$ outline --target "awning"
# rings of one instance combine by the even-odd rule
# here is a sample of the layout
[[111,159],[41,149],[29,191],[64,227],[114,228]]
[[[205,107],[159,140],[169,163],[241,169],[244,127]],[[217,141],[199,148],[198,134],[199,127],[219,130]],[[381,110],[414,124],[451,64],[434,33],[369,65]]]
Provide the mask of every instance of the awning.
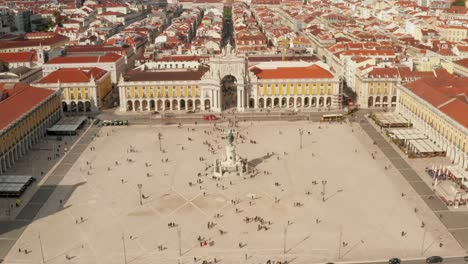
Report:
[[80,117],[64,117],[58,121],[55,125],[48,129],[47,128],[48,133],[59,134],[76,134],[76,132],[81,125],[85,122],[87,118],[83,116],[78,116]]
[[31,183],[34,179],[32,176],[14,175],[2,175],[4,176],[0,176],[0,197],[18,197],[22,195],[22,194]]

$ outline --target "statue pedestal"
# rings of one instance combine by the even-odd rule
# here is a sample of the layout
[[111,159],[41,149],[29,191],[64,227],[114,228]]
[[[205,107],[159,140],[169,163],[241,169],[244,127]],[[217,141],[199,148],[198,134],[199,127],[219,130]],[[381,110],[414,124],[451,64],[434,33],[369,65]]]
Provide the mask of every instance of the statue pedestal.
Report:
[[224,174],[235,174],[239,176],[243,176],[248,173],[248,168],[247,161],[238,156],[235,151],[235,146],[232,144],[233,140],[232,130],[228,136],[229,140],[229,144],[225,146],[225,156],[221,159],[216,159],[214,163],[214,169],[213,173],[214,177],[219,178],[228,176]]

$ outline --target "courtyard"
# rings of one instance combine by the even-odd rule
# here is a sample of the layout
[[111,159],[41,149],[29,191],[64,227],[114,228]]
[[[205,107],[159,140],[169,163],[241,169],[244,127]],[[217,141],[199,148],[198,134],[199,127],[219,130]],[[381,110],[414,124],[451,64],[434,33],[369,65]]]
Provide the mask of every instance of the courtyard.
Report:
[[[212,166],[214,159],[222,156],[229,128],[226,123],[211,125],[154,126],[102,127],[98,134],[68,172],[35,219],[26,229],[6,258],[9,263],[40,263],[43,255],[47,263],[122,263],[126,257],[128,263],[191,263],[217,259],[223,263],[263,263],[268,260],[292,260],[296,263],[314,263],[328,261],[384,260],[391,257],[412,258],[433,255],[451,256],[465,252],[419,196],[372,142],[357,124],[324,124],[303,121],[299,122],[242,122],[235,128],[237,153],[248,160],[250,169],[257,171],[246,177],[232,175],[221,180],[212,179]],[[60,191],[73,189],[71,193]]]

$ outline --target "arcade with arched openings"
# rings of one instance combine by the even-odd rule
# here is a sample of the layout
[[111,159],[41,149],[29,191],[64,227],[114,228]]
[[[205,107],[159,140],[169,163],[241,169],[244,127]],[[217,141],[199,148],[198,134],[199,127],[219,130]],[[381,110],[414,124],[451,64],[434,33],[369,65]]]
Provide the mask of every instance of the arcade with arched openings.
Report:
[[66,101],[62,101],[62,111],[66,113],[69,112],[75,112],[79,113],[90,112],[93,110],[92,102],[88,100],[75,100],[77,101],[72,101],[67,103]]

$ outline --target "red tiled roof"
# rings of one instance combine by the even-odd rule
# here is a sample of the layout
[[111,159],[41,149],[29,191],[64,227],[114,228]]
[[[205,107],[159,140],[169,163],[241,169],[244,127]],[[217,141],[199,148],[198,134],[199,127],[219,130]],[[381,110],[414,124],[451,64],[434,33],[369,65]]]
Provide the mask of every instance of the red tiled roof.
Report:
[[395,78],[399,77],[399,72],[397,68],[373,68],[368,74],[369,77],[372,78]]
[[204,74],[209,71],[209,68],[205,66],[199,66],[197,70],[193,71],[151,71],[132,70],[128,72],[128,74],[124,77],[126,81],[157,81],[180,80],[178,81],[185,80],[201,80]]
[[108,72],[99,68],[94,67],[92,68],[69,68],[59,69],[49,74],[40,80],[38,83],[58,83],[56,82],[65,83],[76,83],[89,82],[93,76],[94,80],[98,80]]
[[[45,100],[47,98],[55,92],[54,90],[32,87],[26,84],[21,83],[11,84],[5,84],[1,83],[0,86],[0,93],[7,94],[6,98],[0,101],[0,111],[1,115],[0,122],[0,131],[4,129],[17,119]],[[9,89],[7,87],[9,86],[14,86]]]
[[254,62],[258,62],[279,61],[295,61],[300,60],[308,62],[315,62],[320,60],[315,56],[313,55],[305,55],[285,56],[286,57],[271,55],[273,56],[255,55],[249,55],[248,59],[249,63]]
[[34,51],[30,51],[28,52],[18,52],[4,53],[0,53],[0,61],[3,61],[7,63],[20,62],[31,62],[35,60],[36,60],[36,52]]
[[164,56],[160,58],[156,59],[156,61],[165,61],[169,62],[174,61],[199,61],[203,59],[205,59],[205,60],[209,58],[208,56],[204,56],[186,55],[180,56],[174,55],[170,55],[172,56]]
[[102,53],[106,52],[108,53],[110,52],[119,54],[123,54],[130,53],[132,49],[130,46],[118,47],[114,46],[94,45],[76,45],[74,46],[67,46],[66,49],[67,54],[78,53]]
[[98,15],[99,16],[120,16],[124,15],[123,13],[111,11],[108,11],[104,12]]
[[11,40],[4,40],[0,41],[0,49],[19,48],[25,47],[46,46],[57,44],[63,42],[68,42],[69,38],[53,32],[50,34],[40,34],[28,33],[21,37],[16,38]]
[[106,55],[102,56],[88,56],[66,57],[57,57],[50,60],[45,64],[57,64],[78,63],[103,63],[114,62],[118,61],[121,57],[120,55],[113,53],[107,53]]
[[468,95],[468,77],[456,77],[453,75],[447,74],[440,77],[423,78],[405,85],[405,87],[424,100],[431,104],[462,125],[468,128],[468,105],[467,101]]
[[363,62],[369,60],[369,59],[368,57],[364,57],[356,56],[357,57],[352,57],[351,60],[355,61],[357,63]]
[[252,70],[256,75],[260,79],[299,79],[322,78],[334,78],[333,74],[327,70],[315,64],[307,67],[279,67],[275,69],[264,69],[264,70],[257,68],[253,68]]
[[468,58],[463,59],[452,62],[459,65],[465,68],[468,68]]
[[468,104],[465,102],[460,101],[462,100],[454,100],[439,108],[439,110],[440,110],[465,127],[468,128]]

